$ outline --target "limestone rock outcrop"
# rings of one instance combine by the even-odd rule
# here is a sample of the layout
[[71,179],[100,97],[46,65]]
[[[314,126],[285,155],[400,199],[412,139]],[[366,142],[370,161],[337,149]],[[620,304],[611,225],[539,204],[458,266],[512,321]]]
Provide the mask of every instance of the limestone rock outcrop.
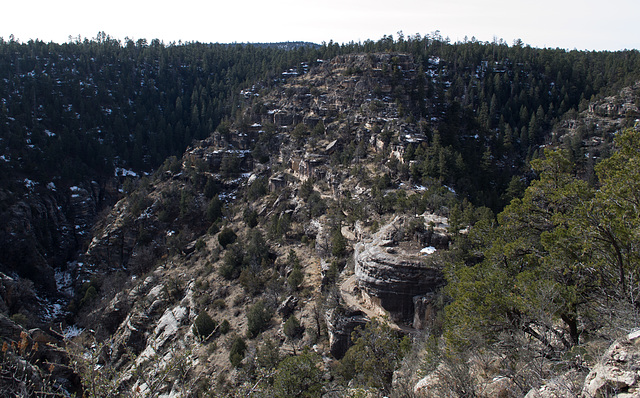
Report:
[[623,398],[640,397],[640,330],[628,334],[625,338],[616,341],[612,344],[594,367],[590,371],[585,380],[581,396],[584,398],[614,397]]
[[415,309],[414,297],[423,295],[436,291],[444,282],[441,270],[435,265],[427,262],[424,255],[420,254],[420,245],[405,244],[407,239],[405,235],[412,234],[409,227],[409,218],[402,216],[398,216],[391,222],[383,227],[369,240],[357,244],[354,251],[355,269],[358,284],[371,303],[380,306],[390,313],[391,317],[396,321],[405,321],[412,324]]

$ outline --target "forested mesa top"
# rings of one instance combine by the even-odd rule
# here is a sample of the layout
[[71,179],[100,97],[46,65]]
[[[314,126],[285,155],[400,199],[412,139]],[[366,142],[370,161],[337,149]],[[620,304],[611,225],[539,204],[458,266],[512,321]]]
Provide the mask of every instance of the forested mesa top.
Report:
[[[265,88],[277,84],[285,77],[305,72],[302,64],[312,66],[341,54],[384,52],[410,53],[425,77],[426,90],[417,94],[441,104],[440,110],[458,104],[462,112],[452,115],[463,126],[472,122],[518,142],[524,155],[531,154],[530,146],[542,143],[543,137],[566,112],[586,108],[589,99],[611,93],[638,80],[640,59],[637,51],[611,52],[589,52],[531,48],[527,46],[477,42],[451,43],[438,35],[392,38],[341,45],[332,42],[317,46],[271,46],[246,44],[162,43],[158,40],[118,41],[101,32],[95,39],[74,40],[64,44],[0,40],[0,122],[2,169],[21,170],[36,180],[50,180],[53,176],[75,181],[80,176],[96,178],[112,175],[116,166],[139,171],[156,169],[168,155],[179,155],[193,139],[202,139],[211,134],[223,119],[232,116],[241,98],[240,90],[260,81]],[[428,115],[426,109],[418,109],[414,117],[443,118],[440,114]]]

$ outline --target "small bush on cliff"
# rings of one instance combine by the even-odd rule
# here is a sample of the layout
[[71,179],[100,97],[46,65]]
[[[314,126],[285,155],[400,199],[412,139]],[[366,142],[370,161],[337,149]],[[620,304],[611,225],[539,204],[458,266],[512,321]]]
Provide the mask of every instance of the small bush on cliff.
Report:
[[202,340],[206,339],[215,331],[216,327],[216,323],[209,315],[206,311],[202,311],[195,319],[193,327],[194,334]]
[[354,344],[346,353],[340,364],[338,373],[347,381],[358,386],[370,387],[386,391],[390,388],[393,375],[410,346],[410,342],[407,337],[401,338],[385,323],[375,319],[366,325],[364,329],[357,328],[352,337]]
[[347,246],[347,242],[340,229],[341,228],[336,228],[333,233],[331,239],[331,245],[332,255],[336,257],[341,257],[346,254]]
[[295,339],[301,336],[304,330],[297,318],[294,316],[290,316],[284,324],[283,329],[284,334],[290,339]]
[[287,261],[287,265],[293,268],[287,279],[287,281],[291,289],[298,290],[304,279],[304,273],[303,273],[299,259],[293,249],[291,249],[288,256]]
[[260,300],[250,308],[247,314],[248,325],[247,326],[247,334],[249,338],[254,338],[268,327],[272,317],[272,313],[265,305],[264,301]]
[[237,244],[236,244],[229,247],[223,258],[223,263],[219,269],[220,275],[226,279],[231,280],[237,279],[241,272],[243,264],[243,251],[241,247]]
[[273,385],[273,390],[275,397],[322,397],[323,385],[322,372],[319,366],[321,363],[321,357],[316,353],[306,349],[302,354],[285,358],[278,366]]
[[223,248],[225,248],[230,244],[234,243],[236,241],[237,237],[237,236],[233,230],[229,228],[224,228],[219,234],[218,236],[218,240],[220,244]]
[[244,358],[247,347],[245,342],[242,338],[238,336],[234,340],[231,347],[229,355],[229,359],[232,365],[237,368],[241,366],[242,361]]

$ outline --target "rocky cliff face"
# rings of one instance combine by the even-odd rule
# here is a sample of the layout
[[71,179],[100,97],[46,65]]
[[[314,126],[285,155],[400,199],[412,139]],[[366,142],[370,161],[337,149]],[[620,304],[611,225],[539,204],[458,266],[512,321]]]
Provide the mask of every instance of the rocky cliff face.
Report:
[[[407,217],[397,217],[391,222],[383,227],[369,240],[356,244],[354,253],[355,273],[358,283],[363,293],[372,302],[388,311],[394,320],[412,324],[416,314],[416,302],[421,301],[417,308],[426,311],[425,306],[419,297],[435,292],[444,284],[444,278],[438,266],[426,260],[436,249],[435,244],[439,250],[447,247],[448,238],[443,227],[445,219],[439,218],[441,223],[437,230],[431,230],[428,238],[419,239],[420,243],[412,241],[413,235],[423,233],[427,228],[424,215],[411,220]],[[427,244],[427,250],[420,252]],[[424,318],[418,315],[418,319]]]
[[[26,179],[23,187],[13,187],[13,189],[3,189],[0,194],[5,205],[0,216],[0,270],[18,281],[22,279],[33,282],[32,289],[34,297],[39,293],[44,295],[55,296],[59,293],[56,274],[60,275],[67,270],[67,263],[75,257],[82,244],[89,239],[93,225],[99,211],[112,195],[107,186],[101,186],[95,182],[89,182],[81,186],[59,187],[52,183],[46,186]],[[51,316],[50,312],[40,308],[26,307],[22,309],[13,308],[10,313],[21,312],[29,315],[35,321],[42,321],[44,317]],[[5,303],[16,298],[3,297]],[[25,298],[24,303],[30,302]]]

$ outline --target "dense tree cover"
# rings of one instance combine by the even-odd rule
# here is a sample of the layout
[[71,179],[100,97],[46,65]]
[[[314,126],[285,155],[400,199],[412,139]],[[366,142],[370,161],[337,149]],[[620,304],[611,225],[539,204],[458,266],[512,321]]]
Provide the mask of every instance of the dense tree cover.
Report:
[[[461,156],[466,166],[478,163],[472,160],[482,155],[487,167],[498,167],[531,155],[554,121],[568,111],[578,109],[595,95],[603,95],[637,80],[640,60],[637,51],[612,52],[590,52],[540,49],[519,45],[508,46],[505,42],[484,43],[473,40],[453,44],[435,32],[430,35],[392,38],[340,45],[332,42],[319,46],[267,46],[153,42],[113,39],[101,31],[94,39],[76,39],[64,44],[0,40],[0,133],[5,158],[19,161],[21,168],[43,178],[53,169],[61,170],[63,177],[110,174],[115,166],[144,170],[155,169],[169,155],[180,154],[192,140],[207,137],[225,117],[231,117],[238,103],[243,100],[240,90],[258,82],[268,86],[281,78],[281,72],[291,68],[304,74],[303,66],[344,53],[389,51],[412,53],[420,67],[420,82],[411,94],[415,109],[406,110],[418,117],[437,117],[438,122],[428,124],[426,133],[439,135],[439,146],[425,156],[431,160],[423,165],[422,173],[449,181],[471,171],[455,160]],[[479,152],[473,142],[478,140],[487,150]]]
[[[0,149],[4,160],[0,165],[6,177],[11,169],[26,172],[30,179],[47,183],[57,176],[69,182],[112,175],[116,166],[141,172],[158,168],[167,156],[180,154],[191,141],[209,136],[224,119],[236,117],[237,105],[259,94],[261,88],[282,81],[282,72],[303,73],[319,60],[354,52],[399,52],[411,54],[419,67],[415,83],[409,88],[400,85],[402,62],[396,56],[386,68],[394,84],[392,96],[401,102],[410,97],[409,106],[400,106],[401,115],[418,123],[429,141],[407,147],[404,158],[411,166],[400,164],[397,172],[421,182],[436,180],[453,187],[476,204],[487,205],[497,212],[513,197],[507,191],[515,175],[520,175],[527,161],[538,156],[538,146],[548,141],[550,128],[567,114],[585,108],[589,99],[608,94],[639,79],[640,59],[637,51],[591,52],[533,48],[517,43],[509,47],[504,41],[480,42],[474,39],[453,43],[436,32],[423,36],[386,36],[379,40],[360,43],[282,46],[187,43],[163,43],[158,40],[118,41],[102,32],[92,39],[73,39],[63,44],[0,39]],[[254,157],[264,159],[269,144],[264,142],[254,148]],[[342,158],[355,156],[359,148],[355,147]]]
[[640,220],[638,194],[640,133],[633,128],[618,134],[615,141],[616,151],[610,158],[601,162],[596,168],[599,185],[592,186],[577,177],[575,165],[569,161],[566,151],[545,151],[544,159],[532,161],[532,168],[538,177],[526,190],[522,199],[514,199],[499,215],[496,223],[485,221],[475,225],[464,240],[468,255],[449,265],[447,291],[453,300],[446,310],[446,333],[450,342],[459,347],[477,347],[488,343],[505,345],[514,353],[521,349],[523,338],[536,342],[529,347],[548,358],[557,359],[593,335],[605,330],[624,329],[636,322],[638,316],[639,238],[637,233]]
[[243,98],[240,89],[261,81],[267,85],[279,79],[282,71],[314,57],[307,56],[312,47],[301,46],[297,49],[258,46],[190,43],[166,45],[155,39],[150,44],[144,40],[120,42],[101,32],[95,39],[74,40],[64,44],[46,43],[39,41],[20,42],[0,40],[0,132],[4,155],[35,177],[51,179],[51,170],[58,170],[66,180],[86,176],[112,175],[114,167],[125,167],[139,171],[157,168],[168,155],[179,155],[192,140],[205,138],[214,130],[224,117],[228,117]]
[[390,328],[389,324],[374,318],[364,329],[357,328],[352,335],[353,344],[346,353],[339,366],[338,372],[342,378],[357,386],[377,389],[381,391],[388,391],[391,386],[394,371],[398,368],[402,359],[410,347],[410,341],[408,337],[400,338],[398,334]]

